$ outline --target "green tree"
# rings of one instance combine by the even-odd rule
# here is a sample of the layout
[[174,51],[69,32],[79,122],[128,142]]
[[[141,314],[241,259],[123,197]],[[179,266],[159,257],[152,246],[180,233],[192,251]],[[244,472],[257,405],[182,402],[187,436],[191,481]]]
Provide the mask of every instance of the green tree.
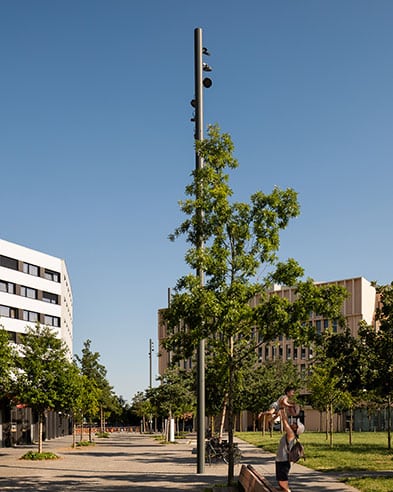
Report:
[[177,420],[186,416],[195,410],[195,394],[193,390],[193,380],[192,373],[175,368],[168,368],[165,372],[159,379],[160,385],[156,387],[146,390],[146,396],[152,407],[156,409],[158,415],[167,418],[174,418]]
[[284,393],[286,387],[291,386],[298,388],[301,386],[300,377],[297,367],[290,361],[284,362],[280,360],[268,362],[255,368],[251,368],[249,381],[245,388],[246,398],[246,404],[245,409],[251,411],[254,415],[258,415],[261,411],[266,410],[270,407],[271,403]]
[[331,368],[335,361],[331,359],[325,359],[323,364],[321,363],[314,366],[308,381],[308,388],[311,393],[311,397],[312,405],[316,408],[322,409],[326,411],[327,419],[327,423],[326,427],[329,438],[330,446],[333,447],[333,416],[336,411],[341,408],[350,408],[353,403],[350,393],[341,387],[339,376],[332,374]]
[[[158,416],[157,409],[153,406],[152,402],[145,392],[137,392],[134,396],[131,403],[131,408],[133,413],[140,419],[139,423],[141,427],[141,432],[145,431],[146,425],[146,421],[151,417],[149,415]],[[154,400],[154,394],[152,398]]]
[[349,395],[345,400],[349,405],[348,409],[350,412],[349,443],[352,444],[353,419],[353,412],[354,406],[364,398],[364,386],[366,378],[365,367],[365,361],[361,343],[359,338],[353,337],[348,328],[337,334],[328,329],[320,338],[320,342],[317,347],[314,366],[320,363],[336,383],[336,388]]
[[67,349],[63,341],[49,328],[38,324],[33,328],[27,326],[25,334],[21,335],[20,353],[17,360],[19,370],[17,374],[17,391],[18,399],[29,406],[37,413],[39,427],[38,438],[38,452],[42,453],[43,430],[44,416],[47,411],[61,409],[64,404],[63,394],[64,388],[64,380],[62,376],[64,370],[69,364]]
[[366,368],[365,389],[370,390],[385,403],[387,411],[388,439],[388,449],[391,449],[391,411],[393,391],[393,346],[392,342],[393,338],[393,282],[387,285],[375,285],[377,293],[380,299],[379,305],[376,311],[376,320],[378,323],[378,329],[372,326],[362,325],[359,331],[359,335],[362,343],[363,357],[364,364]]
[[[164,346],[177,354],[178,359],[191,357],[201,339],[206,340],[206,351],[222,361],[221,373],[226,383],[229,447],[233,450],[233,441],[235,402],[241,396],[237,393],[243,386],[245,367],[249,365],[257,346],[284,334],[300,341],[309,341],[314,335],[308,323],[310,311],[314,311],[332,318],[340,318],[340,310],[345,294],[339,286],[317,286],[310,280],[300,283],[304,270],[292,259],[279,263],[277,254],[280,242],[280,233],[300,211],[296,192],[292,189],[282,190],[276,187],[269,195],[259,191],[250,196],[250,203],[233,201],[227,170],[233,170],[239,165],[233,155],[234,147],[229,134],[220,134],[218,126],[210,126],[207,140],[196,142],[196,149],[205,164],[193,172],[193,181],[186,189],[187,199],[180,203],[181,209],[188,217],[169,238],[173,239],[184,235],[190,246],[184,259],[193,270],[204,273],[204,284],[193,274],[186,275],[178,280],[170,306],[165,315],[168,331],[168,336]],[[297,299],[293,303],[275,294],[268,294],[269,287],[275,282],[292,286],[297,285]],[[232,484],[234,468],[233,451],[230,456],[228,471],[228,484]],[[258,330],[258,343],[254,338]]]
[[0,324],[0,390],[1,398],[10,393],[12,388],[12,377],[15,373],[15,352],[12,347],[9,341],[9,336],[7,331]]
[[86,412],[85,416],[89,419],[90,423],[98,414],[94,404],[98,399],[99,407],[99,416],[101,429],[102,433],[105,429],[105,420],[106,412],[110,412],[116,408],[116,397],[113,392],[113,389],[110,385],[106,377],[107,373],[105,366],[100,363],[100,353],[91,351],[91,340],[86,340],[83,347],[81,356],[76,355],[76,359],[80,366],[81,373],[86,377],[88,381],[85,385],[86,389],[92,393],[92,404],[90,408],[86,408]]

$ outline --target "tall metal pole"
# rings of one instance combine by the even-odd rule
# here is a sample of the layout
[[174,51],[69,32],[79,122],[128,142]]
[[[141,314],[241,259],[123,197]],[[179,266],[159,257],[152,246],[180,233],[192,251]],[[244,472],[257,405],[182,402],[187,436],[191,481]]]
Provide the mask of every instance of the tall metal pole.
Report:
[[152,386],[152,353],[154,349],[153,348],[153,344],[152,339],[149,339],[149,387],[151,390]]
[[[204,473],[205,467],[205,370],[205,341],[201,340],[198,345],[197,358],[197,372],[198,376],[197,393],[197,473]],[[194,31],[194,38],[195,86],[195,140],[203,141],[203,73],[202,50],[202,29],[197,27]],[[197,210],[199,234],[197,248],[202,249],[204,246],[200,228],[203,220],[203,210]],[[196,171],[203,169],[203,161],[196,151]],[[201,287],[204,285],[204,271],[199,267],[196,273],[199,278]],[[197,183],[197,199],[201,191],[201,183]]]

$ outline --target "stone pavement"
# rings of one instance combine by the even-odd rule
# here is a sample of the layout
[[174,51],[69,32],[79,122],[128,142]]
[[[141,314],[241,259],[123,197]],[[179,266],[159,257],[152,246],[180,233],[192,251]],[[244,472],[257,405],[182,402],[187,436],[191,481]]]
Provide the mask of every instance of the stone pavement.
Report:
[[[227,465],[223,463],[206,465],[204,474],[197,474],[196,455],[191,453],[196,444],[195,440],[185,439],[177,441],[173,444],[162,445],[150,436],[124,432],[110,435],[109,439],[97,439],[95,446],[82,447],[73,449],[71,436],[55,439],[44,443],[44,451],[51,451],[60,456],[60,460],[36,461],[27,461],[18,459],[30,449],[36,450],[36,446],[19,446],[15,448],[0,448],[0,492],[9,491],[30,492],[34,491],[51,492],[62,492],[74,490],[81,492],[123,492],[133,490],[142,492],[161,490],[169,492],[192,491],[204,491],[206,487],[226,483]],[[341,483],[333,478],[320,474],[296,463],[291,472],[290,481],[292,492],[348,492],[357,490]],[[253,465],[274,484],[274,456],[242,441],[237,440],[243,456],[242,463]],[[235,465],[235,474],[237,477],[241,465]]]

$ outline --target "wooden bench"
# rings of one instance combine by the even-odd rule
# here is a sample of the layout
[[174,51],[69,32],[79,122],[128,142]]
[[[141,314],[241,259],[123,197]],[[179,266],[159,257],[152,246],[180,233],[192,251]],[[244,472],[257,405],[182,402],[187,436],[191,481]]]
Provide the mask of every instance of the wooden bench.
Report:
[[238,481],[241,488],[244,492],[279,492],[279,489],[276,488],[251,465],[244,465],[243,463],[240,473]]

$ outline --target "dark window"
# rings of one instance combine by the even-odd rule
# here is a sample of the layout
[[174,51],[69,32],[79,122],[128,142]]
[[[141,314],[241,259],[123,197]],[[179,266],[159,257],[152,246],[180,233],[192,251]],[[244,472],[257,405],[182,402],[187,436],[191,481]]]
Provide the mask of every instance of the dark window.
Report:
[[44,277],[49,280],[56,282],[60,282],[60,274],[57,272],[47,269],[45,269],[44,273]]
[[16,343],[16,338],[17,340],[16,334],[17,336],[16,332],[10,331],[8,331],[8,335],[10,343],[11,342]]
[[14,294],[15,292],[15,284],[8,282],[0,280],[0,291],[3,292]]
[[38,266],[23,262],[23,272],[31,275],[38,276],[39,274],[39,270]]
[[54,304],[58,304],[58,295],[56,294],[51,293],[47,292],[43,292],[42,296],[42,300],[45,302],[51,303]]
[[37,299],[37,290],[35,289],[23,286],[21,286],[20,292],[21,296],[28,297],[28,298]]
[[0,266],[16,270],[18,270],[18,261],[15,259],[8,257],[0,255]]

